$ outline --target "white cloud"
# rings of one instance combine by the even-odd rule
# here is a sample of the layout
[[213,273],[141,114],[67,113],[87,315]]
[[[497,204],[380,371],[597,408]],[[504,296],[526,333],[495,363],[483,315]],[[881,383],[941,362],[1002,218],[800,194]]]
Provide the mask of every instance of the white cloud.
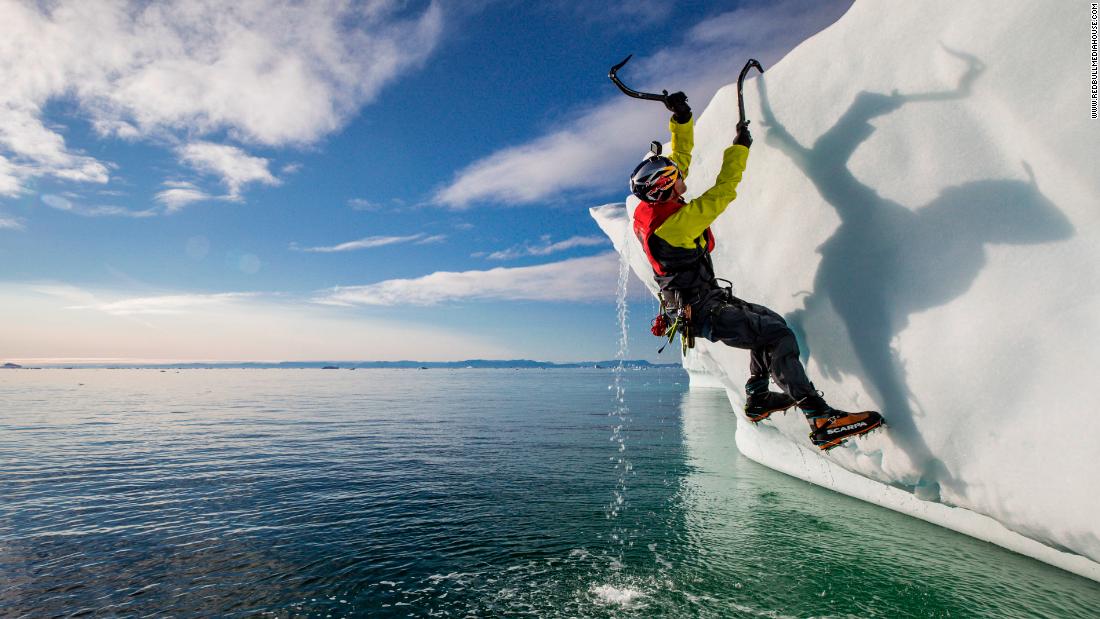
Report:
[[337,287],[317,297],[314,302],[335,305],[434,305],[440,303],[467,300],[498,300],[600,302],[614,300],[619,270],[619,257],[613,251],[596,256],[574,259],[534,266],[459,272],[440,271],[415,279],[396,279],[363,286]]
[[141,131],[133,125],[125,121],[114,119],[101,118],[92,120],[93,129],[101,136],[106,137],[115,137],[126,140],[135,140],[141,137]]
[[[5,105],[5,95],[0,93],[0,194],[14,196],[22,192],[22,179],[47,175],[78,182],[106,183],[109,177],[108,166],[93,158],[66,149],[63,136],[42,124],[37,109],[20,109],[9,104]],[[0,23],[4,22],[0,11]]]
[[16,196],[20,194],[22,190],[20,178],[27,172],[14,164],[2,154],[0,154],[0,195],[5,196]]
[[[626,195],[628,173],[653,138],[668,139],[664,128],[669,113],[659,103],[640,101],[622,96],[608,82],[608,99],[595,107],[576,111],[565,127],[522,144],[499,150],[455,173],[454,180],[435,193],[434,201],[459,210],[480,203],[526,204],[556,199],[581,192],[602,192],[620,189]],[[696,111],[701,111],[719,87],[735,81],[739,69],[746,58],[755,57],[768,67],[806,37],[836,20],[850,4],[850,0],[759,2],[707,19],[688,31],[682,44],[660,50],[648,58],[635,58],[619,74],[628,85],[643,91],[684,90]]]
[[197,202],[222,199],[220,197],[209,194],[199,189],[193,184],[185,182],[167,182],[163,184],[168,188],[156,193],[155,200],[165,206],[167,213],[173,213],[181,210],[188,205]]
[[424,244],[442,241],[446,236],[440,235],[428,237],[422,233],[412,235],[402,236],[374,236],[330,246],[309,247],[305,248],[300,247],[296,244],[291,244],[291,249],[299,251],[318,253],[331,253],[373,248],[402,243],[409,243]]
[[[621,101],[611,101],[604,107],[585,114],[571,126],[523,145],[507,148],[475,162],[455,175],[455,179],[433,197],[436,201],[454,208],[467,208],[480,201],[489,201],[513,204],[527,204],[560,196],[569,191],[606,188],[618,177],[625,177],[618,163],[637,157],[641,140],[637,135],[637,127],[656,123],[661,115],[652,108]],[[620,185],[625,186],[625,180],[618,179]],[[622,136],[637,136],[628,140]]]
[[207,142],[193,142],[179,149],[179,154],[183,162],[202,172],[218,175],[227,187],[229,199],[239,199],[242,187],[250,183],[257,182],[268,185],[277,185],[280,181],[273,176],[268,168],[269,160],[264,158],[249,155],[238,147]]
[[507,260],[527,256],[542,256],[579,247],[587,247],[608,245],[609,241],[606,236],[574,236],[561,241],[551,242],[549,235],[543,235],[538,244],[533,245],[529,243],[490,253],[486,257],[492,260]]
[[149,137],[190,140],[214,133],[238,142],[272,147],[309,144],[335,130],[399,74],[419,65],[432,52],[442,33],[443,13],[438,3],[416,12],[400,2],[385,0],[363,3],[340,0],[166,0],[158,3],[139,0],[58,0],[49,2],[0,2],[0,63],[4,68],[4,88],[0,90],[0,194],[16,195],[24,181],[43,176],[98,183],[108,182],[107,164],[67,146],[61,129],[42,116],[49,103],[62,98],[72,103],[100,135],[132,140]]

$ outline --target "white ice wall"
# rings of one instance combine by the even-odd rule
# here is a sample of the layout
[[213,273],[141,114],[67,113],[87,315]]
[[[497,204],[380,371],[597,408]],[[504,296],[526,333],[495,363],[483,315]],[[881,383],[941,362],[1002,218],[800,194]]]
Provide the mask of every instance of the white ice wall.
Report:
[[[816,483],[845,479],[833,488],[973,534],[998,543],[1100,581],[1100,421],[1093,389],[1100,355],[1100,173],[1100,122],[1089,118],[1089,3],[912,2],[862,2],[744,88],[755,140],[739,197],[715,224],[717,273],[734,282],[738,296],[767,305],[786,316],[800,336],[811,377],[836,408],[883,410],[890,429],[822,455],[809,448],[806,423],[793,414],[756,426],[739,422],[737,445],[754,460]],[[697,101],[696,149],[688,185],[690,198],[711,186],[738,117],[735,85],[729,85],[704,107]],[[702,341],[685,363],[693,373],[723,384],[738,409],[748,361],[746,352]],[[628,225],[636,200],[592,209],[593,215],[645,282],[652,276]],[[745,58],[713,58],[737,72]]]

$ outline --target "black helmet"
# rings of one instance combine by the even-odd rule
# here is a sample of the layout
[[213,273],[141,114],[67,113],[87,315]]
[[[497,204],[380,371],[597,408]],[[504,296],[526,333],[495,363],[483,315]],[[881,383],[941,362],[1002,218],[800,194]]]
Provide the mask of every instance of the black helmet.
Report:
[[630,188],[632,193],[641,200],[649,202],[660,202],[668,200],[673,195],[673,186],[680,177],[680,172],[676,164],[669,158],[659,155],[654,155],[641,162],[632,173],[630,181]]

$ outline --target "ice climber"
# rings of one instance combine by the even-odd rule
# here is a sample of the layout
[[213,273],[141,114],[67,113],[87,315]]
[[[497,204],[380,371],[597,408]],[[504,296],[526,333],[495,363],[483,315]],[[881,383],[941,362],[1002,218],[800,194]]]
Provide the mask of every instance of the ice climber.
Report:
[[[733,297],[731,289],[718,286],[711,257],[716,242],[710,226],[736,196],[736,190],[746,166],[752,139],[747,126],[739,123],[733,144],[725,150],[720,171],[713,187],[689,202],[683,199],[693,144],[693,117],[685,93],[679,92],[666,96],[665,103],[671,113],[671,157],[660,156],[660,148],[635,168],[630,179],[631,192],[641,200],[634,214],[634,228],[654,271],[665,309],[676,311],[684,307],[691,332],[712,341],[750,350],[750,376],[746,384],[745,415],[753,422],[763,421],[773,413],[798,406],[805,415],[811,428],[810,439],[824,451],[883,425],[883,418],[875,411],[851,413],[831,408],[808,378],[800,359],[796,338],[784,319],[769,308]],[[784,392],[769,391],[769,376]]]

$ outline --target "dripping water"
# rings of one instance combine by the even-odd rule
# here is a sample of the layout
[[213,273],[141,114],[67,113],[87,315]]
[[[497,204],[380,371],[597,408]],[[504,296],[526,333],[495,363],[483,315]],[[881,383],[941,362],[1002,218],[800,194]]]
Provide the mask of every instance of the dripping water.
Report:
[[[625,362],[629,347],[628,311],[627,296],[630,271],[629,259],[625,251],[620,253],[616,306],[619,329],[618,350],[616,354],[617,363],[613,371],[613,382],[611,386],[614,398],[613,407],[609,415],[612,425],[610,440],[616,452],[608,458],[614,465],[616,476],[616,483],[612,495],[612,500],[607,507],[606,514],[609,520],[616,521],[627,507],[627,493],[629,477],[634,473],[627,452],[627,440],[626,427],[630,419],[629,410],[625,397]],[[621,565],[622,550],[627,536],[623,526],[619,522],[615,522],[611,531],[612,551],[617,556],[612,565]]]

